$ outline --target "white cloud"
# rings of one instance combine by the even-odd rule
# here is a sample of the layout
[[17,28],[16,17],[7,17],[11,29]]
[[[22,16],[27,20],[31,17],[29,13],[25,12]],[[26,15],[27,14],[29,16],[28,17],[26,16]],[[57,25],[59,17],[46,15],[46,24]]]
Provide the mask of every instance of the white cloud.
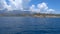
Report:
[[30,11],[38,13],[40,12],[40,9],[36,8],[35,4],[34,6],[33,4],[30,8]]
[[0,9],[5,10],[3,9],[11,10],[12,9],[11,5],[7,5],[7,2],[5,0],[1,0],[0,3],[0,7],[3,7],[1,8]]
[[[31,0],[25,0],[25,3],[22,1],[24,0],[14,0],[16,1],[12,0],[7,0],[9,1],[9,5],[8,6],[6,0],[1,0],[0,3],[0,9],[5,9],[5,8],[9,10],[12,10],[10,9],[15,10],[23,10],[23,4],[27,3],[31,2],[29,1]],[[25,7],[26,7],[26,6],[25,5]]]
[[23,4],[22,0],[15,0],[15,4],[17,9],[19,9],[19,10],[23,8],[23,6],[22,2]]
[[6,6],[5,3],[6,5],[5,0],[0,0],[0,8],[2,11],[5,7],[3,6]]
[[[36,5],[38,6],[32,5],[30,8],[30,10],[34,12],[41,13],[48,13],[56,11],[53,9],[49,9],[47,5],[47,3],[43,2],[39,4]],[[37,8],[36,9],[36,7],[37,7]]]
[[52,9],[48,9],[50,10],[46,10],[49,11],[56,11]]
[[[7,0],[0,0],[0,10],[2,10],[6,8],[7,9],[9,10],[7,11],[14,10],[24,10],[25,7],[28,7],[28,3],[32,0],[14,0],[16,1],[12,0],[9,0],[9,6],[6,1]],[[55,11],[56,10],[50,9],[48,8],[47,3],[43,2],[39,4],[36,5],[38,6],[32,5],[29,10],[33,12],[37,12],[38,13],[43,12],[47,13]]]
[[55,10],[51,9],[48,9],[46,13],[51,14],[49,13],[54,13]]
[[35,5],[32,5],[30,8],[31,11],[34,11],[35,7]]
[[37,7],[40,9],[48,9],[48,8],[47,4],[43,2],[43,3],[38,4]]

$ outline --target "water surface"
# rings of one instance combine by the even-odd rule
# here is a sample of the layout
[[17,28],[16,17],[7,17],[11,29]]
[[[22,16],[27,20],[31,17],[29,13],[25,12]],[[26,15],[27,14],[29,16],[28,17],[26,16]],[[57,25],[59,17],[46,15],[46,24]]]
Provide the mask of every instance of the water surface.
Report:
[[60,34],[60,18],[45,18],[33,17],[0,17],[0,34]]

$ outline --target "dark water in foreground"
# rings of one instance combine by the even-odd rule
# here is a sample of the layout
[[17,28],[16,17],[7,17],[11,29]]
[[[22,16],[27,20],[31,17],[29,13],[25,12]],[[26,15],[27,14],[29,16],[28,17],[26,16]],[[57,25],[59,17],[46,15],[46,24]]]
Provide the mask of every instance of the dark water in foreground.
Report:
[[0,34],[60,34],[60,18],[43,18],[31,17],[0,17]]

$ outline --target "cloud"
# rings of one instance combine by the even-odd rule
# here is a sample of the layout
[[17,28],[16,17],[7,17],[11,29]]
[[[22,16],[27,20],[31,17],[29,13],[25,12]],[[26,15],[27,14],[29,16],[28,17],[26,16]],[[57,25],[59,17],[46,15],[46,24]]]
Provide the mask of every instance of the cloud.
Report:
[[37,6],[33,5],[30,7],[30,11],[38,13],[41,11],[37,8],[35,7]]
[[50,10],[46,10],[49,11],[56,11],[52,9],[48,9]]
[[5,8],[4,5],[6,6],[5,3],[5,1],[4,0],[0,0],[0,10],[3,10]]
[[31,1],[32,0],[22,0],[24,4],[25,1],[27,3]]
[[[36,5],[38,6],[32,5],[30,8],[30,10],[34,12],[41,13],[48,13],[56,11],[53,9],[49,9],[47,5],[47,3],[43,2],[39,4]],[[37,7],[37,8],[36,9],[36,7]]]
[[2,10],[7,9],[8,11],[15,10],[26,10],[24,9],[29,8],[30,11],[38,13],[48,13],[56,11],[53,9],[49,9],[48,5],[46,4],[48,3],[43,2],[36,5],[33,4],[32,6],[28,7],[29,3],[31,0],[8,0],[9,2],[8,1],[9,5],[7,4],[6,0],[0,0],[0,10]]
[[22,0],[8,0],[9,2],[8,1],[9,5],[7,4],[6,0],[1,0],[0,3],[0,9],[4,9],[11,10],[23,10],[23,7],[26,7],[26,4],[25,6],[23,5],[30,2],[30,0],[24,0],[26,2],[22,2],[24,1]]
[[55,10],[53,9],[48,9],[46,13],[51,14],[49,13],[54,13]]
[[23,9],[25,9],[25,10],[29,8],[29,4],[31,0],[23,0]]
[[15,4],[16,8],[20,10],[21,8],[22,10],[23,6],[22,2],[23,4],[22,0],[15,0]]
[[32,5],[30,8],[31,11],[34,11],[35,7],[35,5]]
[[43,2],[43,3],[38,4],[37,7],[40,9],[48,9],[48,8],[47,4]]
[[14,0],[16,1],[12,0],[9,0],[9,6],[8,5],[7,10],[9,8],[11,11],[11,9],[16,10],[21,10],[22,6],[22,0]]
[[1,0],[0,3],[0,9],[2,10],[6,9],[9,10],[13,9],[12,8],[10,4],[9,6],[5,0]]

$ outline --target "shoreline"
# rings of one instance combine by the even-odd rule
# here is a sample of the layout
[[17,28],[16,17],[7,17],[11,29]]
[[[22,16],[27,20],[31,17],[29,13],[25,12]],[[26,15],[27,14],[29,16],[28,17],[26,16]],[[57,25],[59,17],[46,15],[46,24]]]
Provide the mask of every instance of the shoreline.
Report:
[[33,17],[44,18],[60,18],[60,16],[0,16],[1,17]]

